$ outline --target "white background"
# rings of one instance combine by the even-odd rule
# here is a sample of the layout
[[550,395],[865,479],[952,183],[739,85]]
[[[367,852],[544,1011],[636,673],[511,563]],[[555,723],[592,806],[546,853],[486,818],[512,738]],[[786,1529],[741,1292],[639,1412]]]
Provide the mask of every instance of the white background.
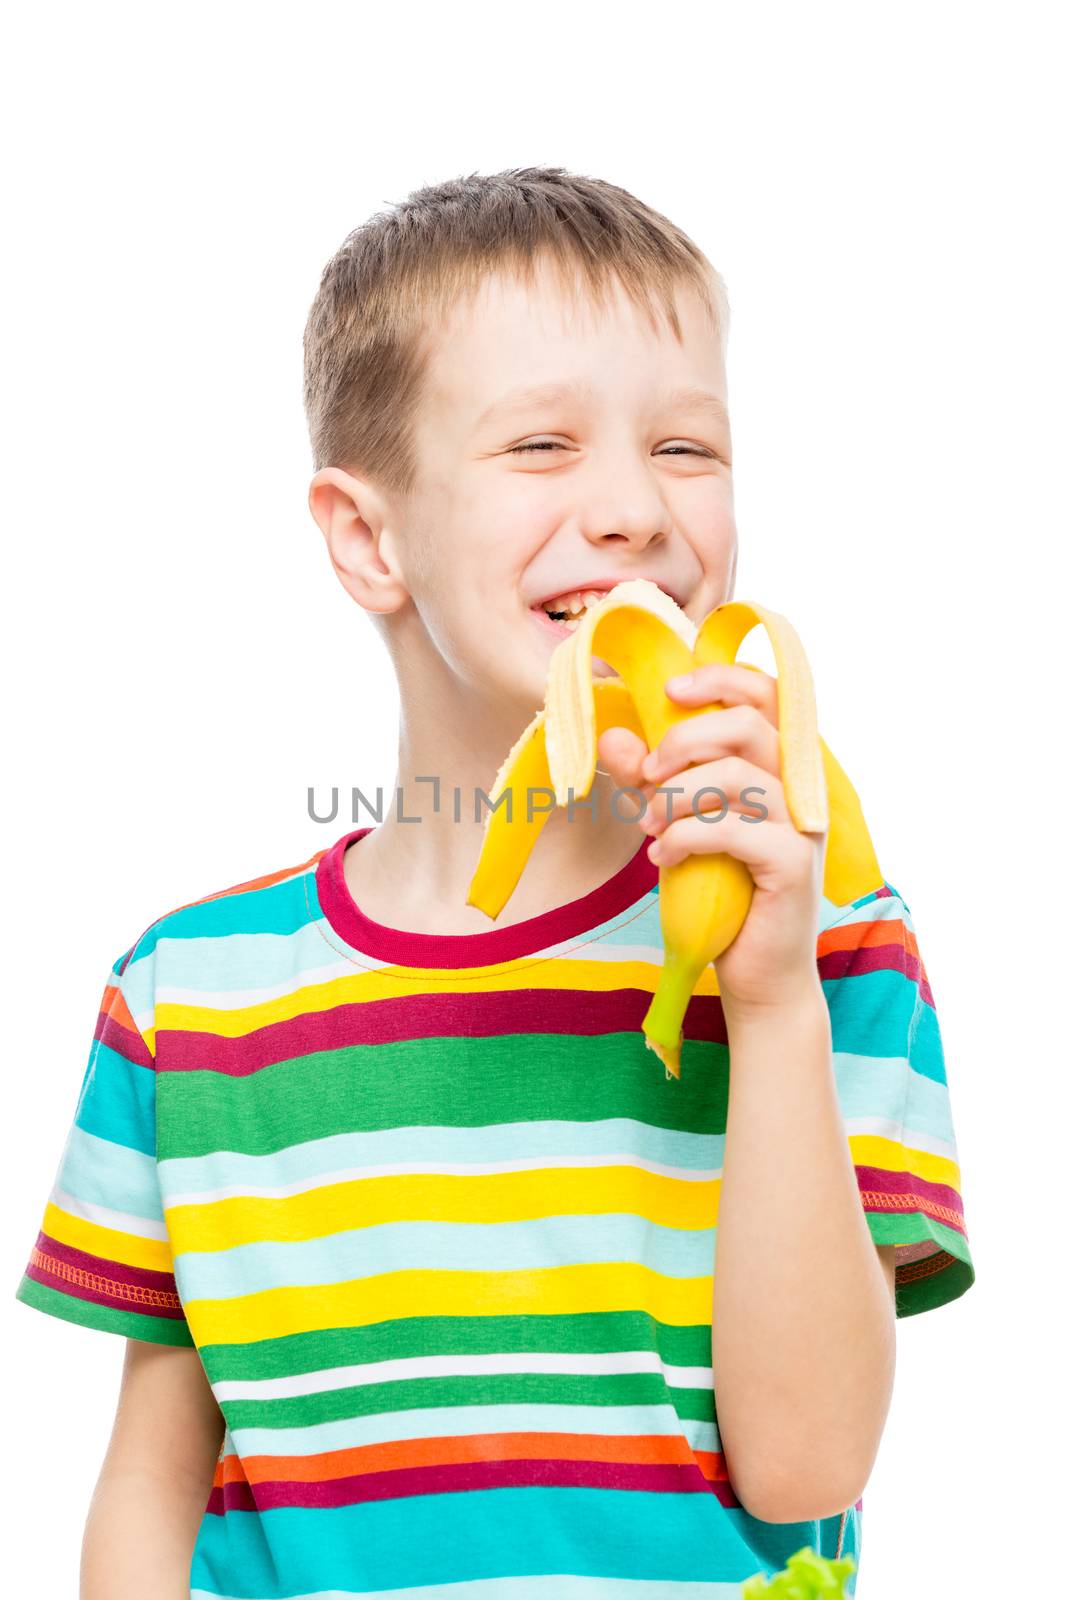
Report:
[[1053,1190],[1063,1135],[1062,917],[1065,450],[1064,62],[1049,6],[901,5],[452,6],[384,16],[379,7],[40,5],[9,22],[4,76],[3,511],[7,662],[5,1196],[7,1571],[11,1595],[74,1595],[83,1518],[110,1428],[123,1341],[42,1316],[10,1299],[37,1228],[80,1085],[100,992],[111,964],[158,914],[220,888],[303,859],[341,832],[308,819],[306,786],[391,784],[397,704],[392,678],[369,622],[337,584],[305,502],[311,467],[300,399],[302,326],[323,266],[350,227],[428,181],[531,164],[559,165],[624,185],[686,228],[725,275],[734,315],[728,362],[741,559],[736,592],[787,613],[802,634],[816,675],[822,731],[860,790],[887,878],[909,901],[941,1020],[977,1283],[960,1301],[899,1323],[895,1398],[865,1502],[861,1600],[1001,1592],[1063,1572],[1063,1330],[1050,1299],[1060,1277]]

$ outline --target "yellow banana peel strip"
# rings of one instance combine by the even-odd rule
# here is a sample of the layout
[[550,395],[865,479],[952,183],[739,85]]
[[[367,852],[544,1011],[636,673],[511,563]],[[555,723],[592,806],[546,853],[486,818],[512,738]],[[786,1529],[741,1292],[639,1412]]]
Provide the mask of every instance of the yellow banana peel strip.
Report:
[[[732,600],[712,610],[699,627],[651,581],[631,580],[618,584],[584,616],[575,631],[558,645],[551,658],[544,705],[509,752],[493,784],[480,853],[466,900],[494,919],[507,901],[554,806],[586,796],[594,782],[598,736],[609,726],[627,726],[654,749],[674,723],[724,707],[718,702],[685,708],[670,699],[664,687],[667,679],[709,662],[735,663],[738,646],[755,625],[765,626],[776,664],[781,781],[791,819],[800,832],[827,833],[823,892],[837,906],[881,886],[883,879],[855,789],[819,735],[811,671],[798,635],[785,617],[755,604]],[[684,1014],[698,981],[740,932],[752,900],[753,880],[745,864],[726,853],[689,856],[659,872],[659,907],[665,961],[642,1027],[646,1044],[665,1065],[665,1075],[679,1079]],[[595,654],[620,676],[596,679],[591,669]]]

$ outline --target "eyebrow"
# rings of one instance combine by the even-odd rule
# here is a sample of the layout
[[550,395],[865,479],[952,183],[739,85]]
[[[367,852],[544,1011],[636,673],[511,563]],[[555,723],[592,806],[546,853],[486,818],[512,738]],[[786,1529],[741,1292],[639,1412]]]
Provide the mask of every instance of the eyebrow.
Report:
[[[592,395],[592,388],[589,384],[576,382],[569,383],[560,382],[518,387],[489,405],[477,420],[476,428],[488,422],[538,404],[549,405],[561,403],[569,399],[589,399]],[[661,396],[661,403],[666,407],[684,408],[689,410],[706,409],[715,413],[725,422],[729,420],[728,410],[723,400],[711,391],[698,385],[684,387]]]

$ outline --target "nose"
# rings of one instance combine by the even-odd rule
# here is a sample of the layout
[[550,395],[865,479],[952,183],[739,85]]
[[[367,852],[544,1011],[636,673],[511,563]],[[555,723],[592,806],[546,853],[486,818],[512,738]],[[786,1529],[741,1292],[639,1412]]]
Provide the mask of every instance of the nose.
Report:
[[589,486],[589,493],[581,518],[582,532],[589,541],[597,544],[624,541],[639,550],[666,539],[670,521],[662,496],[650,470],[642,464],[616,454],[610,462],[604,462],[598,482]]

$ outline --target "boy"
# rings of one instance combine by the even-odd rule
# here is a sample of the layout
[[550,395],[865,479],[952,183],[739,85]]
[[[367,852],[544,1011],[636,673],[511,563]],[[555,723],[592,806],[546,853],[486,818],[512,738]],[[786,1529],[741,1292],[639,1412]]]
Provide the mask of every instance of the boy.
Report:
[[[305,330],[305,397],[316,467],[308,498],[340,581],[381,632],[401,685],[398,796],[383,822],[349,830],[310,858],[162,915],[113,966],[67,1150],[19,1295],[32,1306],[128,1338],[121,1402],[83,1545],[83,1600],[321,1596],[727,1596],[801,1547],[859,1556],[861,1500],[892,1396],[895,1320],[959,1297],[973,1282],[937,1017],[906,904],[889,883],[842,908],[822,896],[824,839],[792,828],[778,775],[775,680],[740,667],[707,668],[673,690],[680,702],[727,704],[675,727],[653,753],[623,728],[603,733],[594,805],[553,813],[515,892],[494,924],[465,902],[486,815],[475,803],[543,697],[549,657],[583,602],[628,577],[654,580],[697,621],[733,592],[737,546],[724,360],[728,310],[720,277],[685,234],[620,188],[555,169],[525,169],[428,187],[353,232],[326,269]],[[659,1071],[639,1028],[660,967],[657,870],[692,853],[721,851],[744,860],[756,885],[746,925],[690,1001],[680,1081]],[[687,797],[718,784],[732,806],[715,828],[694,815]],[[607,800],[629,784],[649,801],[641,826]],[[739,791],[756,783],[769,813],[760,828],[744,823]]]

